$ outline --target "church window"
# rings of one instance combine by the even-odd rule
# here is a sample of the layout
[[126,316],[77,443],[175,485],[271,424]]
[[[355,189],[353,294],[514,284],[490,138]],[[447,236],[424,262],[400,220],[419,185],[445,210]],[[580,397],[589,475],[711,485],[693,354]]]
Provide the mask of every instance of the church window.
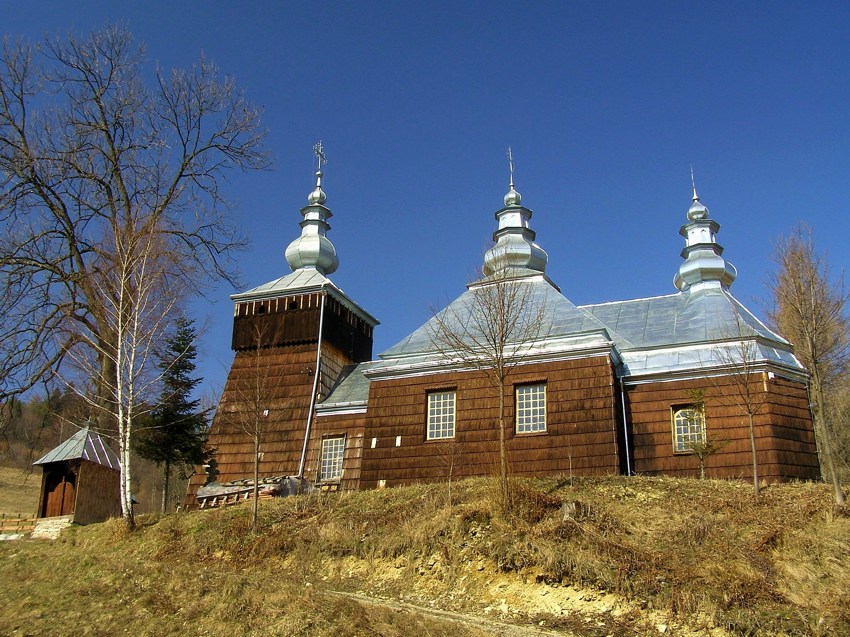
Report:
[[345,443],[345,438],[341,436],[324,439],[322,443],[320,468],[319,479],[320,482],[337,481],[341,479],[343,471],[343,458]]
[[673,444],[675,453],[692,453],[692,444],[705,442],[705,427],[704,408],[702,404],[673,408]]
[[455,391],[441,391],[428,393],[427,404],[427,440],[449,438],[455,437],[455,405],[456,395]]
[[516,387],[516,434],[546,432],[546,383],[528,385],[521,385]]

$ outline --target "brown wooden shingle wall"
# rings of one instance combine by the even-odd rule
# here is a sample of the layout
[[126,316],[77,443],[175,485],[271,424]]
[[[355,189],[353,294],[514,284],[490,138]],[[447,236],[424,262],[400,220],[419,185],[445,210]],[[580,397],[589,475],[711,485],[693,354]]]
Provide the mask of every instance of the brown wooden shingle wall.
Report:
[[[434,374],[420,377],[373,381],[370,388],[368,416],[365,423],[361,487],[374,489],[382,480],[388,486],[419,481],[446,479],[450,474],[456,478],[497,473],[498,463],[498,393],[479,372]],[[511,374],[506,395],[506,438],[511,474],[518,475],[576,474],[581,475],[618,473],[616,434],[614,428],[615,400],[612,370],[607,356],[597,356],[585,359],[521,366]],[[514,434],[514,385],[544,381],[547,386],[547,432],[539,434]],[[456,388],[456,436],[447,440],[426,440],[426,408],[428,391]]]
[[[694,476],[698,474],[698,458],[689,454],[673,454],[672,408],[692,403],[694,390],[704,392],[706,434],[711,438],[727,442],[725,446],[706,461],[706,477],[729,478],[752,478],[751,451],[747,418],[733,398],[733,380],[724,378],[652,383],[625,387],[633,470],[640,474]],[[765,376],[753,383],[755,391],[767,392],[766,401],[754,419],[757,454],[760,477],[770,481],[795,478],[813,479],[818,477],[817,458],[805,385],[780,378],[769,379]]]
[[[263,430],[261,448],[260,476],[296,475],[300,461],[316,361],[316,343],[240,351],[236,353],[210,433],[208,445],[215,450],[215,460],[218,473],[215,481],[220,483],[253,476],[253,444],[250,432],[253,425],[250,414],[258,404],[261,412],[268,408],[269,414],[261,419]],[[186,504],[192,507],[197,489],[207,481],[202,468],[198,467],[190,482]],[[346,357],[326,342],[323,346],[323,356],[328,358],[328,368],[333,368]]]
[[[211,430],[208,445],[215,450],[215,481],[220,483],[253,477],[252,412],[268,410],[268,415],[261,418],[263,432],[261,446],[260,477],[296,475],[300,461],[315,372],[322,296],[319,292],[235,304],[232,347],[236,352]],[[317,393],[319,401],[328,393],[345,365],[371,359],[373,328],[335,298],[328,296],[325,300],[320,381]],[[196,490],[208,480],[203,467],[196,467],[195,474],[190,481],[186,499],[187,506],[194,506]],[[346,445],[346,463],[351,446],[352,462],[357,455],[356,436],[352,434]],[[349,476],[356,481],[354,469],[349,468]],[[315,466],[317,450],[312,450]]]
[[328,437],[345,436],[345,447],[343,459],[343,475],[339,485],[341,489],[350,490],[360,489],[361,468],[366,414],[359,414],[320,416],[315,419],[305,469],[305,476],[311,483],[315,483],[318,479],[319,468],[322,440]]

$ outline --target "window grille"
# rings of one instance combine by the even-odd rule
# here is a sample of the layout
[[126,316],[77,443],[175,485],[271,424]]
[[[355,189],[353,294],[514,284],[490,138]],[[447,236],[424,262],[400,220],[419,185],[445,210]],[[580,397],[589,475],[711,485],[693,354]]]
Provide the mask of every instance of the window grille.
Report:
[[345,437],[324,438],[322,445],[319,482],[332,481],[336,481],[340,480],[342,476],[343,460],[345,441]]
[[675,453],[692,453],[691,444],[705,442],[705,433],[704,410],[701,405],[682,408],[673,408],[673,444]]
[[443,392],[433,392],[428,394],[427,405],[427,439],[431,440],[434,439],[453,438],[455,434],[455,406],[456,394],[453,390]]
[[546,384],[542,384],[524,385],[516,387],[516,430],[517,434],[527,433],[546,432]]

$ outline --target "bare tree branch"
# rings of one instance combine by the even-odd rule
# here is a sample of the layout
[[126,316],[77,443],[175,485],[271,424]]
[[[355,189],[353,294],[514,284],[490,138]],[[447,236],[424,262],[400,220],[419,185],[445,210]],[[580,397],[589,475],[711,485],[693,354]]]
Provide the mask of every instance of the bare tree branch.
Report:
[[127,30],[114,26],[86,37],[49,40],[40,48],[6,39],[0,59],[0,309],[5,319],[0,348],[0,402],[56,375],[70,386],[93,387],[93,395],[83,391],[102,424],[118,431],[122,465],[122,508],[129,512],[129,440],[141,401],[155,337],[162,332],[176,301],[188,290],[201,290],[211,277],[232,279],[232,253],[245,244],[236,227],[225,219],[227,203],[219,186],[228,170],[266,168],[270,160],[263,148],[258,112],[228,78],[203,59],[189,70],[159,71],[153,87],[143,83],[145,54]]

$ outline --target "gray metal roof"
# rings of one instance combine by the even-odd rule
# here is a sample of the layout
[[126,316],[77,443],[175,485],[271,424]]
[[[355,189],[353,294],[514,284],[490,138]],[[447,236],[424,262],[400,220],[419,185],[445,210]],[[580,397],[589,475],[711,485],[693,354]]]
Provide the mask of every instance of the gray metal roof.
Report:
[[758,336],[789,348],[787,341],[769,329],[726,290],[719,287],[695,292],[684,292],[658,297],[580,306],[610,328],[619,348],[623,350],[639,348],[678,345],[714,341],[743,336]]
[[41,458],[32,464],[37,465],[42,465],[51,463],[82,459],[114,469],[120,469],[119,458],[104,442],[98,434],[85,427],[66,440]]
[[303,268],[241,293],[233,294],[230,298],[236,302],[273,298],[290,293],[301,293],[313,290],[318,291],[325,287],[336,287],[331,280],[317,270],[309,268]]
[[610,327],[612,336],[623,361],[622,376],[633,376],[686,373],[727,364],[735,356],[736,344],[743,339],[754,341],[752,355],[754,362],[772,363],[802,376],[806,372],[794,355],[790,343],[767,327],[724,288],[718,287],[687,291],[671,295],[585,306],[580,307]]
[[[575,307],[545,276],[539,274],[522,278],[523,283],[531,286],[533,303],[544,304],[547,323],[541,328],[541,337],[534,349],[544,353],[550,343],[557,342],[559,348],[572,343],[577,347],[599,347],[603,341],[613,341],[615,357],[619,357],[621,363],[618,373],[627,378],[692,374],[727,364],[735,351],[735,344],[744,339],[754,341],[753,360],[775,365],[796,374],[805,375],[805,370],[793,354],[790,343],[770,329],[722,287],[691,290],[663,296]],[[370,377],[402,367],[413,374],[417,369],[426,372],[440,356],[440,347],[433,342],[438,320],[435,316],[398,343],[380,354],[379,359],[353,367],[331,392],[319,410],[329,412],[359,404],[365,406],[368,399]],[[473,290],[467,290],[440,313],[447,321],[464,322],[468,316],[474,299]]]
[[[543,307],[546,323],[540,326],[539,342],[564,337],[578,337],[591,334],[602,334],[607,338],[610,330],[599,320],[591,314],[577,307],[570,301],[544,276],[539,273],[517,279],[519,283],[530,286],[529,300],[533,307]],[[444,319],[448,324],[457,323],[459,335],[470,328],[469,318],[476,303],[474,285],[452,302],[443,310],[397,344],[382,352],[379,357],[385,361],[424,354],[433,354],[441,349],[434,341],[434,336],[438,331],[439,322]]]
[[373,327],[380,322],[350,298],[327,277],[317,270],[312,268],[301,268],[291,273],[241,293],[234,294],[230,297],[235,303],[271,299],[293,294],[305,294],[324,290],[362,318]]
[[346,366],[341,373],[341,376],[325,400],[317,406],[317,413],[328,413],[351,409],[364,408],[368,400],[370,380],[363,373],[374,366],[374,362],[366,362],[355,365]]

